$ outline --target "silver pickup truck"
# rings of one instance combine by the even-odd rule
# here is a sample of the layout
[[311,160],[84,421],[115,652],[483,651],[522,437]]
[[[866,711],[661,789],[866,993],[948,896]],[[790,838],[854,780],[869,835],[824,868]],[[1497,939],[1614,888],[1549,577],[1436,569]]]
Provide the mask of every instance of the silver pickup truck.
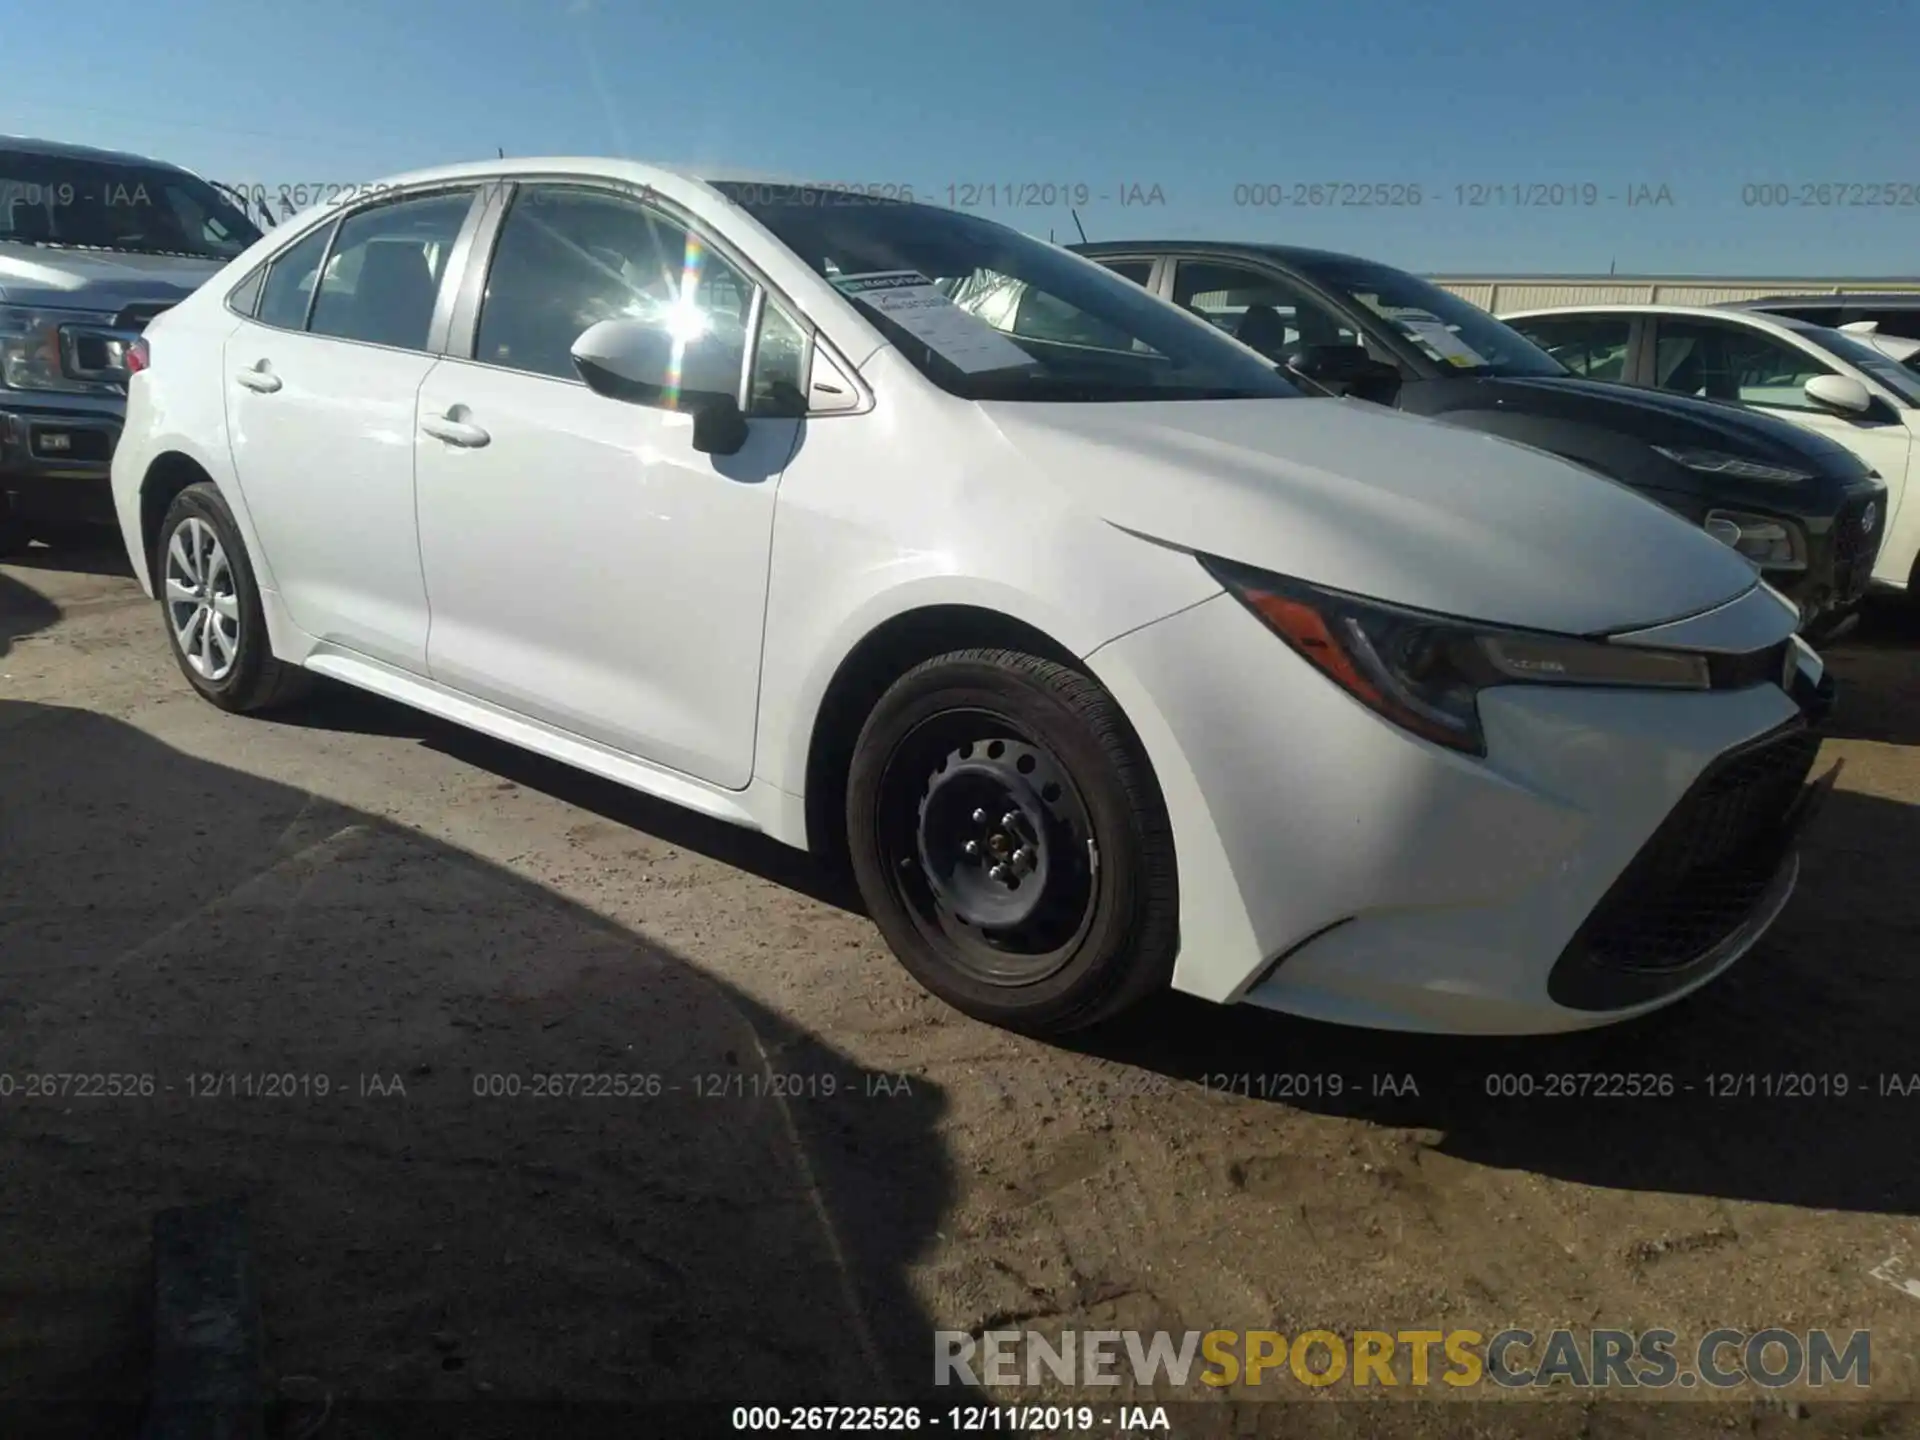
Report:
[[125,414],[125,348],[155,315],[179,302],[262,233],[222,190],[181,168],[138,156],[0,135],[0,554],[88,525],[113,523],[108,468]]

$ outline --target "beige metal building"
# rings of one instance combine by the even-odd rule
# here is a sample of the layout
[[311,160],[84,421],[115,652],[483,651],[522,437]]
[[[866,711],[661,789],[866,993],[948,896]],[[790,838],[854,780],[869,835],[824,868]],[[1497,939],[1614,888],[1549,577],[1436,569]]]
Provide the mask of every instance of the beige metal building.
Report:
[[1495,314],[1552,306],[1604,303],[1658,303],[1701,305],[1775,295],[1874,291],[1920,292],[1920,277],[1790,278],[1722,278],[1701,276],[1545,275],[1506,277],[1463,275],[1429,276],[1436,284]]

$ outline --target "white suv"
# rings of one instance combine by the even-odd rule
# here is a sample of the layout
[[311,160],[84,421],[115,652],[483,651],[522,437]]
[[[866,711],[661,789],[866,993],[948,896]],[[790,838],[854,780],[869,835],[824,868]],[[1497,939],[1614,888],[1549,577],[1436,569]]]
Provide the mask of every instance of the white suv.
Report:
[[[906,202],[599,160],[528,160],[440,169],[384,183],[370,202],[296,216],[147,332],[113,475],[120,525],[188,682],[217,706],[251,712],[287,698],[310,673],[365,687],[640,790],[850,863],[875,922],[915,977],[969,1013],[1039,1031],[1090,1023],[1164,987],[1349,1022],[1417,1030],[1536,1031],[1592,1026],[1668,1003],[1733,963],[1787,901],[1823,686],[1792,611],[1735,552],[1635,493],[1530,448],[1351,401],[1304,398],[1249,350],[1096,264],[973,215]],[[996,305],[1003,287],[1045,303]]]

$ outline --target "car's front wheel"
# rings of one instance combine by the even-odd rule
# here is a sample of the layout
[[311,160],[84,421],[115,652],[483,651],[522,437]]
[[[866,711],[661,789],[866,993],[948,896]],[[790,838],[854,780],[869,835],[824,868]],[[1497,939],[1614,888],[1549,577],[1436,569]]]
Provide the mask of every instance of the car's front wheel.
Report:
[[230,509],[216,486],[201,482],[187,487],[176,497],[163,520],[153,559],[155,582],[174,655],[189,683],[205,698],[221,708],[236,713],[255,713],[289,702],[306,688],[307,673],[277,659],[271,651],[257,585]]
[[1111,697],[1090,677],[1051,660],[1005,650],[969,650],[929,659],[896,681],[870,713],[856,748],[848,784],[848,834],[855,875],[871,915],[901,962],[928,990],[977,1018],[1034,1033],[1060,1033],[1102,1020],[1167,984],[1177,948],[1177,881],[1171,829],[1157,783],[1133,732]]

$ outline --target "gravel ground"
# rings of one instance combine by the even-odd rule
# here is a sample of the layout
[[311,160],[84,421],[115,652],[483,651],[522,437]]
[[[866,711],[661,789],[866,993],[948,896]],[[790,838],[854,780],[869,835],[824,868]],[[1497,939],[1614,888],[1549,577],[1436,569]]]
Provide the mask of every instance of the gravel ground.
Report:
[[[146,1379],[150,1221],[163,1205],[246,1196],[281,1434],[328,1414],[320,1435],[536,1433],[532,1420],[499,1421],[514,1400],[633,1402],[922,1399],[937,1329],[1582,1328],[1872,1329],[1874,1382],[1858,1407],[1750,1388],[1669,1405],[1452,1396],[1445,1404],[1369,1402],[1338,1386],[1303,1401],[1172,1411],[1177,1432],[1408,1435],[1920,1434],[1919,1283],[1920,1124],[1920,625],[1885,611],[1829,656],[1845,687],[1829,752],[1849,765],[1809,840],[1801,892],[1765,944],[1705,994],[1644,1023],[1560,1041],[1462,1042],[1368,1035],[1174,999],[1071,1047],[1040,1044],[965,1020],[915,989],[850,900],[794,853],[363,696],[331,690],[285,719],[237,720],[193,698],[170,662],[157,615],[109,553],[39,551],[0,571],[0,1073],[0,1357],[1,1431],[138,1399]],[[1667,1100],[1495,1098],[1489,1076],[1666,1072],[1681,1088]],[[1716,1098],[1709,1075],[1846,1075],[1848,1096]],[[32,1074],[151,1076],[149,1095],[25,1095]],[[531,1093],[548,1075],[599,1076],[560,1096]],[[468,1402],[357,1412],[348,1402]],[[99,1416],[56,1433],[111,1433]]]

